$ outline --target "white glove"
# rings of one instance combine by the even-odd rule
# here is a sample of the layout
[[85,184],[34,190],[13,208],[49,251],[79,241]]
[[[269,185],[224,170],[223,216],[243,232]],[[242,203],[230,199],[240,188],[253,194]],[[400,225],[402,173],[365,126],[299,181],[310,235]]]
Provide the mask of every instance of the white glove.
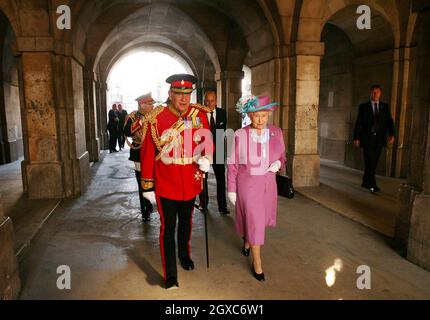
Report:
[[230,202],[234,205],[236,204],[237,196],[238,195],[234,192],[228,192],[227,195]]
[[198,160],[197,164],[199,165],[199,170],[206,173],[209,172],[210,168],[210,162],[206,157],[202,157]]
[[155,192],[151,191],[149,192],[144,192],[142,193],[143,197],[151,202],[151,203],[156,204]]
[[281,166],[281,162],[278,160],[274,162],[273,162],[267,170],[266,172],[271,172],[276,173],[280,170]]

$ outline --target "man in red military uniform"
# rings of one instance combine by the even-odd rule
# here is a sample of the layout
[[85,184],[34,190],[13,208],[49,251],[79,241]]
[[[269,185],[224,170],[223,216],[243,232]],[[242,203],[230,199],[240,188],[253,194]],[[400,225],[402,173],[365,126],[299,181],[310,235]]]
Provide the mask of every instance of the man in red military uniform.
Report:
[[167,107],[157,107],[148,116],[148,123],[147,136],[142,147],[141,158],[142,167],[141,178],[142,187],[145,191],[142,196],[157,203],[161,223],[160,230],[160,246],[166,289],[178,286],[176,261],[175,236],[176,219],[178,218],[178,254],[181,265],[185,270],[194,270],[194,264],[190,256],[190,241],[192,229],[192,215],[194,207],[195,197],[202,191],[204,174],[209,171],[213,149],[212,138],[207,119],[208,108],[200,105],[190,104],[190,95],[197,80],[193,75],[179,74],[169,77],[166,81],[171,85],[169,93],[170,102]]
[[128,115],[125,120],[125,124],[123,130],[125,136],[132,137],[132,143],[125,139],[130,148],[130,155],[129,160],[134,162],[135,168],[135,174],[138,185],[140,205],[143,222],[150,222],[150,215],[153,210],[151,202],[143,197],[143,190],[140,183],[141,171],[140,156],[143,143],[146,136],[148,126],[146,116],[153,110],[155,102],[150,93],[137,97],[138,106],[138,110],[134,111]]

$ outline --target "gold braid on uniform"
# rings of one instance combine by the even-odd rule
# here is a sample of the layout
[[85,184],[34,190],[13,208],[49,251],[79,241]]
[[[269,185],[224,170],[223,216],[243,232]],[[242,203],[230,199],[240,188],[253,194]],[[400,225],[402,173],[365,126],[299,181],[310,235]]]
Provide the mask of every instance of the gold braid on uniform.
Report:
[[190,107],[196,109],[197,109],[206,113],[210,113],[211,111],[212,110],[208,107],[200,104],[190,104]]
[[154,109],[146,116],[147,120],[147,122],[151,124],[151,135],[156,146],[159,152],[163,149],[162,148],[159,141],[159,134],[157,128],[157,116],[164,110],[164,106],[159,106]]
[[[127,139],[126,135],[124,135],[126,143],[127,143],[130,148],[136,150],[140,149],[142,144],[143,144],[146,134],[148,125],[148,121],[144,115],[142,115],[142,117],[143,127],[135,131],[132,135],[133,139],[133,143],[132,143]],[[137,116],[138,111],[134,111],[128,115],[127,116],[124,127],[124,129],[128,122],[128,120],[131,120],[131,124],[130,126],[137,121],[138,121]],[[136,145],[135,147],[133,144],[134,142]]]

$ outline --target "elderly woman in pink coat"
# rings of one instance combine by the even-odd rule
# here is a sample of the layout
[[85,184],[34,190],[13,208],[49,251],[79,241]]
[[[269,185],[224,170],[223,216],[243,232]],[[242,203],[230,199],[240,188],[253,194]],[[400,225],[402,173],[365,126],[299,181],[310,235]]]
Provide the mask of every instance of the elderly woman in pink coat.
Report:
[[228,161],[228,198],[235,207],[236,218],[235,223],[237,233],[242,236],[244,241],[242,252],[246,257],[252,252],[252,271],[255,278],[260,281],[265,281],[262,265],[260,250],[265,241],[265,228],[276,226],[277,202],[277,195],[276,174],[286,162],[285,147],[282,130],[275,126],[268,124],[269,116],[273,110],[277,107],[277,103],[270,103],[270,98],[266,96],[258,96],[239,101],[237,108],[239,112],[248,114],[252,124],[235,132],[233,146]]

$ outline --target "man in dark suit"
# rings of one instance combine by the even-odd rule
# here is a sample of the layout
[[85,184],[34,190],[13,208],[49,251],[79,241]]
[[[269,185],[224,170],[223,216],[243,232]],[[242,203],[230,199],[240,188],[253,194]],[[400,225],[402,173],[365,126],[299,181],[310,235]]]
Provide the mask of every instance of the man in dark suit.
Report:
[[117,152],[116,147],[118,136],[118,129],[119,117],[117,106],[116,104],[113,104],[112,108],[109,112],[108,116],[109,120],[107,125],[107,129],[109,132],[109,147],[110,153]]
[[118,104],[118,116],[119,120],[118,127],[118,142],[120,150],[124,149],[125,142],[124,129],[125,121],[127,117],[127,111],[123,109],[122,105],[120,104]]
[[[227,209],[225,179],[225,161],[217,161],[217,152],[220,153],[225,154],[225,140],[221,141],[217,141],[217,136],[216,132],[223,133],[225,132],[227,123],[226,110],[217,107],[217,94],[213,91],[208,91],[205,95],[204,104],[212,111],[207,113],[209,125],[213,136],[214,147],[213,160],[212,166],[215,174],[217,187],[217,195],[218,209],[221,214],[230,214],[229,210]],[[204,203],[208,204],[209,199],[203,202],[203,191],[199,196],[201,206]]]
[[390,111],[389,105],[380,101],[382,91],[380,85],[373,85],[370,90],[371,98],[369,102],[360,105],[354,132],[354,144],[358,147],[362,147],[364,157],[365,169],[363,178],[362,187],[368,189],[373,193],[381,190],[376,183],[375,172],[382,149],[387,145],[387,138],[391,146],[395,140],[395,129],[393,120]]

